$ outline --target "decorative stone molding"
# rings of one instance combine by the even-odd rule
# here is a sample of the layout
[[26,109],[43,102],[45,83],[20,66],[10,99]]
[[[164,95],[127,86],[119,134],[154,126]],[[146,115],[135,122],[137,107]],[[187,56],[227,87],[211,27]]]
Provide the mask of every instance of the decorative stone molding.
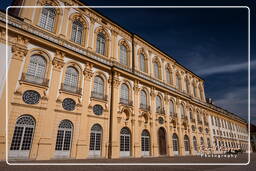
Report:
[[121,82],[119,78],[120,75],[121,74],[115,71],[114,73],[113,80],[113,84],[114,88],[118,88]]
[[140,90],[139,85],[139,81],[137,80],[135,80],[133,89],[136,94],[138,94]]
[[13,55],[12,57],[13,59],[17,59],[22,60],[26,55],[28,51],[27,48],[28,39],[23,37],[23,36],[18,35],[15,39],[14,42],[14,44],[12,46],[12,51]]
[[64,64],[65,64],[63,59],[59,58],[56,56],[56,58],[55,56],[52,62],[52,63],[54,67],[54,69],[61,70],[63,68]]
[[85,77],[85,79],[89,79],[90,80],[93,76],[93,70],[92,72],[93,64],[88,62],[87,61],[86,66],[83,72],[83,73]]

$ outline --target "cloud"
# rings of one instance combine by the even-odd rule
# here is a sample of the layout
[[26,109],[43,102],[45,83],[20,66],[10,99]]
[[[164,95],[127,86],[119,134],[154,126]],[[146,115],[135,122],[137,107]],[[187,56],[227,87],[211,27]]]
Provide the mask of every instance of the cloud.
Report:
[[[248,89],[246,88],[241,88],[237,89],[233,89],[224,94],[223,95],[223,96],[218,99],[214,100],[214,104],[228,110],[229,111],[238,115],[239,116],[244,118],[248,118]],[[250,103],[251,109],[251,122],[254,124],[256,124],[256,98],[251,96],[251,105]],[[251,89],[251,95],[255,93],[256,93],[256,88],[254,87],[252,88]]]
[[[248,69],[248,64],[246,61],[245,63],[233,64],[220,66],[214,67],[209,68],[200,70],[196,72],[197,74],[207,76],[205,75],[210,75],[222,73],[230,73],[246,70]],[[252,61],[250,66],[252,70],[254,66],[255,68],[256,66],[256,60],[255,60],[253,61]]]

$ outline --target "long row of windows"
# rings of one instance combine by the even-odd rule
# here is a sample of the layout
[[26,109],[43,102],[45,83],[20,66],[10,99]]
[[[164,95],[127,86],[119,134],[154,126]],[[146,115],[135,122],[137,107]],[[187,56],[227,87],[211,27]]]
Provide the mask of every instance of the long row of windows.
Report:
[[[39,25],[40,26],[47,30],[52,31],[54,30],[54,23],[56,19],[56,12],[54,8],[46,7],[44,8],[43,8]],[[73,21],[72,25],[71,40],[76,43],[81,44],[82,42],[82,38],[84,35],[84,27],[82,23],[79,19],[77,19]],[[97,33],[96,44],[96,52],[102,55],[106,55],[107,49],[107,40],[106,36],[107,35],[102,32]],[[126,46],[122,44],[119,47],[119,62],[124,65],[128,66],[129,64],[129,59],[127,46]],[[140,71],[147,73],[148,71],[147,67],[148,64],[147,59],[143,53],[139,53],[139,63]],[[161,65],[159,60],[155,60],[153,63],[153,69],[154,77],[160,79],[161,79],[162,76]],[[203,90],[201,86],[197,87],[195,83],[193,84],[192,85],[192,92],[194,97],[198,97],[203,100],[204,96],[203,95]],[[166,83],[169,84],[174,84],[173,78],[173,74],[169,68],[170,67],[166,67],[165,74],[166,72]],[[182,89],[182,83],[180,75],[178,73],[174,76],[176,77],[176,82],[175,84],[177,89],[180,90]],[[189,78],[185,78],[184,83],[185,83],[184,90],[186,93],[190,93],[190,83],[188,79]],[[199,95],[197,92],[199,88]]]
[[[23,115],[17,119],[10,148],[10,152],[13,157],[22,155],[28,155],[22,157],[28,157],[31,147],[32,143],[35,126],[36,124],[34,119],[29,115]],[[62,157],[69,156],[70,152],[73,134],[73,125],[71,121],[67,120],[62,120],[58,127],[56,139],[55,149],[56,153],[55,152],[56,157]],[[90,136],[89,155],[97,156],[101,155],[100,154],[102,143],[102,139],[103,131],[102,127],[98,124],[94,124],[91,129]],[[130,155],[131,143],[131,133],[128,127],[123,127],[120,132],[120,155],[123,156]],[[143,155],[149,155],[150,149],[150,134],[147,130],[143,130],[141,134],[141,150]],[[178,135],[174,133],[172,137],[173,145],[173,151],[178,152],[179,150],[179,140]],[[186,134],[184,137],[184,143],[185,151],[190,151],[190,145],[189,138]],[[198,152],[198,147],[196,138],[194,135],[193,140],[194,150]],[[202,136],[200,139],[201,147],[204,147],[204,140]],[[208,146],[210,149],[210,140],[208,137]]]

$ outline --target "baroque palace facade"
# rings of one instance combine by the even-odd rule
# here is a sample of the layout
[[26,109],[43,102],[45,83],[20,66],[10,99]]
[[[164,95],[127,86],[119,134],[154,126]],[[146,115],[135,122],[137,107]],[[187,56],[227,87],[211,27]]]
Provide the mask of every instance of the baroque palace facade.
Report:
[[[7,22],[5,13],[0,12],[0,49],[3,54],[7,48],[8,81],[1,86],[1,101],[0,158],[4,159],[6,155],[5,147],[7,147],[9,159],[25,159],[48,160],[56,158],[66,158],[81,159],[97,157],[106,158],[133,157],[189,155],[197,155],[201,153],[222,153],[226,150],[242,149],[246,152],[248,143],[248,137],[246,121],[231,113],[214,105],[205,98],[204,87],[204,81],[172,58],[138,36],[127,31],[115,23],[91,9],[87,8],[56,8],[60,6],[84,6],[77,0],[23,0],[15,1],[15,5],[30,6],[38,6],[42,8],[22,8],[10,9],[10,14]],[[8,23],[8,34],[4,27]],[[7,115],[8,126],[6,131],[6,117]]]

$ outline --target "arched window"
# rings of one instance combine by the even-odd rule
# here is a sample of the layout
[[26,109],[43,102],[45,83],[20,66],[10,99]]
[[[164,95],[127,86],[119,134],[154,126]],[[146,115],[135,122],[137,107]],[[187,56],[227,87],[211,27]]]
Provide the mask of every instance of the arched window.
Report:
[[120,103],[124,104],[128,104],[129,102],[129,89],[127,85],[126,84],[122,84],[121,86],[121,90]]
[[185,80],[186,84],[186,85],[185,89],[186,87],[186,92],[189,93],[190,92],[189,85],[189,80],[187,79]]
[[160,73],[159,64],[156,62],[154,62],[154,74],[155,78],[161,79],[160,78]]
[[190,151],[190,147],[189,138],[186,134],[184,137],[184,144],[185,150],[185,154],[188,155]]
[[30,62],[28,66],[28,69],[26,75],[26,79],[29,81],[41,84],[42,83],[43,83],[45,76],[46,66],[46,62],[44,57],[40,55],[32,55],[30,58]]
[[147,95],[145,91],[143,89],[140,94],[140,108],[145,109],[147,109]]
[[162,103],[161,105],[161,100],[160,96],[157,95],[156,98],[156,111],[157,113],[161,113],[161,109]]
[[193,114],[191,109],[189,110],[190,120],[194,119],[193,118]]
[[143,130],[141,136],[141,150],[142,156],[149,156],[150,148],[150,135],[148,131],[147,130]]
[[69,157],[70,155],[70,149],[71,145],[72,137],[73,124],[68,120],[62,120],[59,125],[57,134],[55,150],[55,156],[58,157]]
[[195,85],[193,85],[193,89],[194,97],[197,97],[197,89]]
[[42,10],[39,26],[47,30],[52,32],[54,31],[54,27],[56,15],[56,10],[52,7],[50,5],[46,5]]
[[167,84],[171,84],[171,74],[168,68],[166,68],[166,80]]
[[102,55],[105,55],[106,42],[105,35],[103,33],[99,33],[97,36],[96,51],[98,53]]
[[120,155],[121,157],[130,156],[130,131],[128,128],[122,128],[120,132]]
[[103,99],[104,95],[104,83],[103,79],[99,76],[96,76],[94,80],[94,86],[93,97]]
[[193,138],[193,142],[194,150],[197,151],[198,150],[197,145],[197,141],[195,135]]
[[174,133],[172,137],[173,143],[173,149],[174,155],[178,155],[179,153],[179,145],[178,138],[177,134]]
[[102,131],[102,127],[98,124],[94,124],[91,129],[90,138],[90,142],[89,155],[92,156],[100,156],[101,148]]
[[72,29],[71,40],[76,43],[81,44],[82,44],[82,40],[84,27],[82,23],[80,21],[76,20],[74,22],[73,20]]
[[140,69],[142,72],[146,72],[146,60],[144,55],[142,54],[140,54]]
[[120,63],[124,65],[128,65],[128,62],[127,49],[124,45],[120,45],[120,58],[119,56],[120,60]]
[[64,85],[64,89],[69,90],[73,92],[76,92],[78,86],[78,82],[79,74],[77,70],[73,67],[69,66],[70,67],[67,67],[65,74]]
[[177,74],[176,77],[176,87],[177,89],[181,89],[180,80],[179,76]]
[[211,147],[210,139],[208,137],[207,140],[208,148],[212,148]]
[[170,115],[173,115],[174,113],[174,105],[172,100],[170,100]]
[[182,103],[180,106],[180,110],[181,118],[185,118],[185,112],[184,105]]
[[200,139],[200,143],[203,148],[204,145],[204,140],[202,136]]
[[17,158],[21,157],[22,158],[28,158],[31,147],[33,136],[35,126],[35,122],[33,118],[31,116],[27,115],[22,115],[16,122],[16,123],[15,127],[11,144],[10,148],[9,157]]

